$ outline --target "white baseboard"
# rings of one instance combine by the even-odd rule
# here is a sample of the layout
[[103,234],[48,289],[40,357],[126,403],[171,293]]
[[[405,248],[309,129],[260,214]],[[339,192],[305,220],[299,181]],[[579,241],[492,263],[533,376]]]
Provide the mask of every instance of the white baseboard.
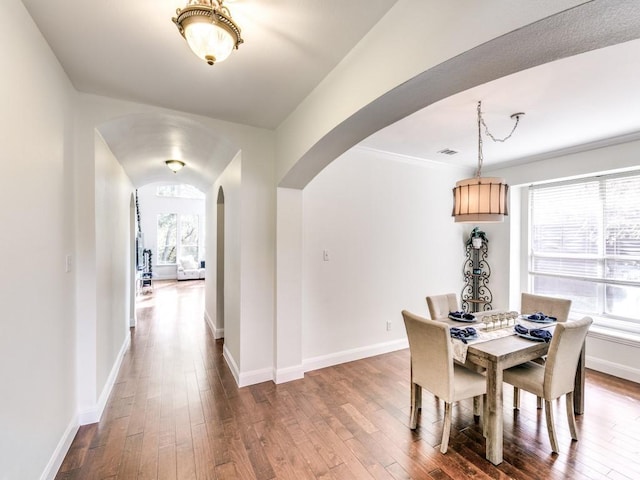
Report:
[[154,273],[152,279],[153,280],[159,280],[157,281],[166,280],[177,280],[177,276],[175,273],[162,275]]
[[273,373],[273,377],[274,383],[279,384],[287,382],[304,378],[304,369],[302,364],[294,366],[280,369],[274,369]]
[[210,330],[214,337],[214,339],[217,339],[224,338],[224,328],[216,328],[212,318],[211,317],[205,309],[204,316]]
[[54,480],[74,439],[79,427],[78,419],[74,416],[67,427],[54,451],[52,456],[47,464],[44,471],[40,477],[40,480]]
[[365,358],[408,348],[408,339],[402,339],[343,351],[321,356],[309,358],[303,360],[303,370],[306,372]]
[[243,387],[267,381],[273,380],[273,372],[271,368],[266,368],[248,372],[240,372],[235,361],[226,346],[225,344],[223,347],[223,357],[230,369],[238,387]]
[[273,380],[273,368],[265,368],[263,369],[240,373],[238,385],[239,387],[243,387],[260,383]]
[[239,385],[239,370],[235,361],[229,351],[226,344],[223,347],[223,357],[231,371],[232,374],[237,384]]
[[103,414],[107,401],[115,383],[123,358],[130,345],[130,335],[128,331],[124,340],[101,394],[96,405],[91,408],[85,410],[78,413],[78,420],[80,425],[85,425],[98,422]]
[[594,357],[586,355],[585,365],[587,368],[611,375],[638,383],[640,383],[640,369],[621,364],[608,361],[601,358]]
[[239,387],[251,385],[271,380],[278,384],[303,378],[305,372],[369,357],[403,349],[408,348],[408,340],[406,339],[397,340],[359,348],[347,350],[304,360],[301,365],[276,370],[264,369],[244,373],[239,373],[235,364],[231,365],[231,359],[227,358],[227,353],[225,349],[225,358],[233,372]]

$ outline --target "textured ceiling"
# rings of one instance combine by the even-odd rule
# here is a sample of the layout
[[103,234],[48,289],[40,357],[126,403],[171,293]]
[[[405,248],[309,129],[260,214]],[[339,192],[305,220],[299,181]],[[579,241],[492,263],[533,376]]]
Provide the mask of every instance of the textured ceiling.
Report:
[[[245,43],[223,63],[210,67],[193,55],[171,21],[177,7],[184,7],[185,0],[104,1],[88,3],[78,0],[22,0],[78,91],[159,106],[237,123],[272,129],[279,125],[310,92],[393,5],[395,0],[237,0],[227,3],[242,30]],[[512,139],[502,145],[485,140],[485,166],[522,162],[567,149],[582,148],[592,142],[614,142],[635,137],[640,130],[639,113],[640,41],[635,40],[531,68],[467,90],[437,102],[370,136],[360,144],[365,147],[452,165],[473,167],[477,160],[476,102],[482,99],[487,125],[496,136],[504,136],[511,126],[510,114],[521,110],[526,113]],[[134,115],[100,126],[100,132],[137,187],[152,181],[171,181],[176,177],[163,165],[166,158],[180,158],[189,166],[180,173],[180,180],[204,188],[212,184],[237,149],[189,121],[170,115]],[[632,13],[622,21],[616,21],[616,30],[624,30],[626,21],[634,29],[640,22],[638,4],[615,0]],[[612,23],[601,17],[592,19],[593,29],[605,36]],[[436,153],[446,148],[460,152],[452,157]],[[569,32],[578,25],[558,25],[556,30]],[[600,1],[591,3],[604,9],[611,4]]]

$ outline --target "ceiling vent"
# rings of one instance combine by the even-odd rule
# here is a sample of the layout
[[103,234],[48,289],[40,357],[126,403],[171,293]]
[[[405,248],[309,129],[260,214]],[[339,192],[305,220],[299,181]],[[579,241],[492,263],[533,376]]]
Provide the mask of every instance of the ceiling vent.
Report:
[[448,155],[454,155],[458,153],[457,151],[450,149],[446,148],[438,152],[438,153]]

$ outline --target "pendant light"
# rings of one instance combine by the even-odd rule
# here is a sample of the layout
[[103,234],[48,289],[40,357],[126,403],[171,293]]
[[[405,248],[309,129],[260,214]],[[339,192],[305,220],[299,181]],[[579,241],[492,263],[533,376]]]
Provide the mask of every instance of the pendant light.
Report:
[[513,134],[519,122],[522,112],[511,115],[511,118],[515,118],[515,124],[510,134],[503,139],[496,139],[488,130],[482,116],[480,100],[477,107],[478,147],[478,164],[476,176],[458,181],[453,191],[454,205],[452,215],[457,223],[485,223],[502,222],[508,214],[508,186],[503,178],[495,177],[481,177],[481,171],[483,162],[482,139],[481,125],[485,125],[486,134],[494,141],[504,142]]

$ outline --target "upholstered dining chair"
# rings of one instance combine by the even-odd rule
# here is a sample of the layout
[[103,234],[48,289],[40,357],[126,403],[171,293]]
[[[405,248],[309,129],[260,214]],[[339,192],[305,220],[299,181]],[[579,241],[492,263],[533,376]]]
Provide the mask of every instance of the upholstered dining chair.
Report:
[[454,363],[449,328],[446,323],[425,319],[404,310],[402,312],[409,342],[411,357],[411,395],[410,428],[416,430],[418,411],[421,407],[422,389],[424,388],[445,402],[445,416],[440,451],[446,454],[450,434],[453,403],[464,399],[486,394],[486,378],[481,374],[474,372]]
[[571,300],[565,298],[549,297],[542,295],[535,295],[531,293],[522,292],[520,299],[520,313],[532,313],[541,312],[548,316],[555,317],[557,318],[559,322],[566,322],[569,317],[569,312],[571,309]]
[[[508,383],[519,389],[525,390],[544,399],[547,428],[552,449],[555,454],[559,452],[551,402],[565,394],[566,398],[566,406],[568,421],[572,439],[578,440],[575,419],[573,401],[574,381],[577,367],[582,348],[590,326],[593,321],[590,317],[585,317],[580,320],[563,322],[556,325],[550,345],[546,361],[544,365],[534,362],[529,362],[506,369],[503,373],[504,382]],[[519,400],[514,398],[515,409],[519,407]]]
[[448,317],[448,313],[459,310],[457,299],[455,293],[448,293],[439,295],[427,296],[426,299],[430,316],[432,320]]
[[541,312],[548,316],[553,316],[560,322],[567,321],[571,307],[572,301],[568,299],[553,297],[531,294],[523,292],[521,295],[521,305],[520,312],[523,314],[530,314],[532,313]]
[[[566,322],[568,318],[572,302],[570,299],[531,294],[523,292],[521,295],[521,305],[520,312],[523,314],[529,314],[541,312],[548,316],[552,316],[556,318],[558,322]],[[514,388],[514,406],[516,406],[515,401],[519,397],[517,388]],[[537,399],[537,408],[542,408],[542,400],[539,396]],[[544,364],[545,358],[535,359],[539,363]]]
[[[430,316],[432,320],[447,318],[449,313],[455,311],[459,310],[456,294],[454,293],[448,293],[446,294],[427,296],[426,299]],[[474,416],[477,417],[480,415],[480,411],[481,405],[479,397],[474,397]],[[479,373],[481,373],[485,369],[472,365],[465,365],[465,366]]]

